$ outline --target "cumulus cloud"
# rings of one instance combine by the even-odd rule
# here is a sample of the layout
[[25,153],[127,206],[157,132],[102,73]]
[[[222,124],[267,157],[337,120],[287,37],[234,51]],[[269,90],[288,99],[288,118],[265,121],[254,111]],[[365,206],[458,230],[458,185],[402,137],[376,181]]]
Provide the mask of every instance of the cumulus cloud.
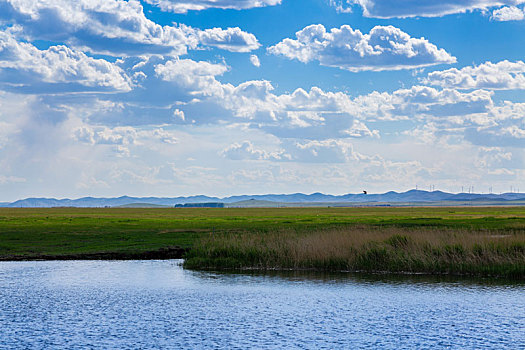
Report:
[[143,131],[138,135],[146,135],[151,138],[159,140],[163,143],[168,144],[175,144],[179,143],[177,137],[170,132],[163,129],[164,128],[159,128],[149,131]]
[[59,1],[28,1],[0,0],[0,22],[18,25],[19,35],[31,40],[41,39],[65,43],[81,50],[112,55],[137,55],[152,54],[181,55],[186,53],[188,49],[195,49],[201,44],[237,52],[246,52],[258,47],[258,43],[253,34],[246,33],[237,28],[200,30],[183,25],[175,26],[162,26],[147,18],[139,1],[99,0]]
[[260,123],[275,120],[274,112],[281,109],[276,95],[271,92],[275,89],[270,82],[265,80],[256,80],[252,81],[247,81],[236,86],[229,84],[221,84],[221,94],[210,97],[210,102],[218,105],[225,109],[229,115],[233,115],[235,117]]
[[476,125],[465,130],[465,139],[474,144],[478,145],[494,147],[521,147],[525,146],[525,103],[514,103],[509,101],[505,101],[501,104],[492,106],[486,113],[486,118],[491,122],[484,125]]
[[279,97],[279,99],[283,105],[285,105],[287,109],[294,111],[306,111],[329,112],[334,112],[349,111],[352,107],[351,101],[348,95],[342,92],[330,92],[324,91],[320,88],[314,86],[309,91],[299,88],[294,91],[290,94],[284,94]]
[[495,104],[492,100],[492,94],[482,90],[477,90],[464,95],[456,92],[448,97],[450,102],[437,100],[433,103],[416,105],[414,115],[419,116],[420,120],[415,127],[405,131],[402,133],[427,144],[437,144],[441,141],[451,140],[456,143],[462,140],[475,145],[490,147],[523,147],[525,141],[523,137],[525,133],[525,104],[506,101],[500,104]]
[[289,146],[291,155],[291,159],[295,161],[309,163],[311,162],[316,163],[344,163],[353,160],[357,160],[358,156],[353,150],[352,144],[344,140],[327,139],[329,140],[314,140],[306,142],[296,142]]
[[525,2],[525,0],[428,0],[424,1],[416,0],[409,0],[400,2],[391,0],[346,0],[339,3],[346,7],[356,4],[360,6],[363,10],[364,17],[381,18],[401,18],[421,16],[422,17],[438,17],[450,14],[461,13],[476,10],[486,10],[490,8],[508,5],[517,5]]
[[238,10],[261,7],[268,6],[272,6],[280,4],[282,0],[144,0],[148,3],[159,7],[164,11],[169,11],[177,13],[185,13],[189,11],[198,11],[212,8],[229,9],[234,9]]
[[[222,63],[213,63],[188,59],[166,59],[150,58],[145,61],[134,65],[145,72],[146,80],[141,83],[142,88],[138,88],[126,95],[126,102],[110,105],[95,113],[91,122],[108,122],[114,117],[119,124],[137,125],[147,123],[157,124],[166,123],[188,124],[247,123],[253,129],[259,129],[287,138],[324,139],[338,137],[379,137],[378,131],[369,128],[364,121],[359,120],[355,102],[343,92],[327,92],[317,87],[312,87],[308,92],[300,88],[289,94],[275,94],[273,85],[268,81],[262,80],[249,81],[236,85],[221,82],[217,79],[229,69]],[[150,91],[146,96],[141,93],[143,88]]]
[[510,6],[494,10],[491,18],[496,21],[513,21],[524,20],[525,16],[524,10],[514,6]]
[[479,151],[476,157],[476,162],[479,167],[490,168],[500,168],[503,166],[510,166],[512,159],[512,152],[507,152],[504,148],[500,147],[479,147]]
[[[217,79],[229,69],[225,64],[179,59],[149,58],[133,66],[148,76],[141,86],[151,93],[144,95],[137,89],[118,98],[127,97],[119,103],[110,103],[97,109],[90,105],[93,112],[88,119],[93,123],[109,123],[114,119],[116,125],[133,125],[190,124],[195,126],[210,125],[243,125],[251,130],[258,130],[275,136],[283,140],[299,140],[320,141],[334,139],[384,138],[382,130],[389,130],[401,134],[422,124],[433,125],[434,129],[425,131],[426,140],[436,140],[437,135],[454,134],[458,136],[467,132],[477,135],[500,135],[488,144],[496,144],[506,137],[510,139],[520,135],[520,121],[525,110],[521,104],[511,103],[496,105],[493,101],[493,92],[487,89],[474,89],[468,92],[462,92],[454,88],[439,89],[427,86],[415,86],[390,92],[374,92],[353,98],[342,92],[332,92],[313,87],[307,91],[300,88],[290,93],[276,94],[271,83],[263,80],[249,81],[236,85],[221,82]],[[269,155],[253,151],[246,143],[230,150],[231,154],[253,153],[250,159],[271,159]],[[393,123],[385,129],[385,123]],[[293,155],[287,148],[285,153]]]
[[525,122],[525,103],[518,103],[509,101],[505,101],[491,109],[491,114],[495,119],[499,121],[506,120],[515,120]]
[[[478,175],[504,167],[517,174],[515,165],[522,161],[521,151],[525,141],[523,118],[525,106],[509,102],[502,105],[494,106],[491,92],[482,90],[466,93],[423,87],[404,89],[389,93],[376,93],[391,106],[387,113],[393,116],[406,115],[406,120],[393,120],[391,124],[373,122],[364,113],[357,101],[370,95],[352,98],[342,93],[329,92],[316,88],[281,95],[274,92],[268,82],[246,82],[242,87],[223,84],[221,100],[214,95],[199,98],[202,103],[212,103],[213,110],[219,109],[232,98],[227,92],[237,90],[237,97],[242,96],[244,103],[257,106],[252,114],[236,115],[236,108],[226,109],[230,114],[215,124],[200,120],[190,127],[142,127],[91,125],[77,121],[71,126],[73,115],[83,120],[83,110],[70,105],[67,110],[68,117],[53,128],[32,127],[42,116],[37,112],[25,123],[10,128],[6,150],[2,149],[0,163],[4,176],[27,177],[26,164],[30,164],[32,173],[56,175],[52,168],[58,167],[69,175],[60,179],[72,187],[71,173],[84,173],[76,181],[91,187],[102,181],[111,187],[117,186],[121,192],[127,187],[149,182],[144,188],[145,194],[164,180],[171,188],[188,174],[195,180],[197,174],[189,170],[187,158],[191,156],[205,168],[198,174],[212,179],[216,185],[232,174],[244,174],[247,190],[259,177],[254,173],[261,169],[260,177],[274,176],[275,182],[310,183],[318,176],[328,181],[338,181],[339,186],[350,183],[356,178],[366,179],[367,183],[383,182],[396,176],[412,184],[434,175],[433,171],[441,171],[446,164],[456,164],[450,178],[456,178],[460,168],[467,172],[476,168],[455,159],[473,144],[485,147],[498,147],[500,163],[493,161],[490,169],[479,170]],[[363,130],[400,132],[431,124],[434,139],[429,145],[420,145],[412,139],[402,136],[407,148],[397,148],[398,142],[382,135],[382,143],[363,137]],[[24,96],[20,99],[14,99],[11,93],[2,100],[0,92],[0,120],[9,124],[18,123],[17,116],[44,109],[42,103],[29,105],[18,113],[16,107],[36,97]],[[186,124],[196,117],[187,110],[188,104],[180,104],[169,112],[172,119],[176,109],[185,114]],[[238,133],[235,139],[245,140],[245,134],[257,134],[260,141],[230,141],[236,127]],[[490,124],[477,124],[467,119],[474,115],[481,115],[492,120]],[[25,143],[32,144],[36,133],[39,137],[36,145],[20,147],[22,136],[12,135],[22,129]],[[353,150],[371,144],[367,151],[381,154],[366,156]],[[37,159],[52,159],[52,165],[39,172],[34,170],[43,167]],[[186,140],[179,131],[191,129],[200,131]],[[457,105],[473,114],[462,115],[454,111]],[[419,158],[421,153],[432,154],[420,162],[412,161]],[[187,149],[197,149],[206,156],[199,157]],[[47,158],[33,155],[45,148]],[[446,145],[447,136],[453,134],[453,145]],[[68,131],[69,141],[56,137]],[[421,152],[421,146],[433,149],[434,153]],[[202,71],[214,75],[214,68],[208,67]],[[165,168],[167,158],[176,165]],[[27,181],[35,182],[37,177],[30,175]],[[251,163],[224,160],[253,160]],[[128,114],[124,113],[121,122],[125,124]],[[209,153],[223,156],[209,159]],[[50,147],[45,142],[57,142],[56,146]],[[12,168],[8,171],[3,164],[11,164]],[[185,183],[199,189],[196,179],[194,184]],[[353,129],[352,136],[343,131]],[[116,107],[100,106],[99,110]],[[275,119],[268,118],[273,111]],[[70,102],[61,100],[60,105]]]
[[496,127],[477,129],[467,129],[465,132],[465,139],[475,145],[487,146],[510,147],[517,147],[521,148],[525,147],[525,125],[521,124],[522,125],[508,125],[510,126],[499,125]]
[[25,1],[1,0],[4,11],[0,12],[0,21],[7,23],[14,23],[20,25],[21,35],[31,39],[41,39],[67,43],[78,48],[100,53],[119,54],[142,54],[146,53],[165,54],[185,54],[188,47],[196,47],[198,39],[192,36],[188,36],[184,28],[158,25],[145,17],[142,6],[139,1],[98,0],[89,0],[69,1],[65,0],[51,1]]
[[234,87],[228,84],[223,86],[222,95],[210,98],[233,114],[235,118],[247,120],[252,128],[261,129],[276,136],[286,138],[323,139],[338,137],[353,137],[376,136],[378,132],[367,129],[365,125],[355,121],[354,106],[349,96],[340,92],[326,92],[317,87],[312,87],[309,92],[300,88],[289,94],[278,95],[273,93],[273,86],[267,81],[249,81]]
[[467,120],[471,115],[477,115],[486,113],[493,105],[492,97],[493,93],[485,90],[476,90],[468,93],[464,93],[451,89],[439,90],[431,87],[423,86],[414,86],[409,89],[401,89],[397,90],[392,93],[385,93],[373,92],[369,94],[356,97],[354,101],[357,116],[365,120],[373,121],[378,120],[391,121],[424,119],[433,118],[439,121],[457,117],[456,120],[463,121]]
[[[223,84],[216,78],[229,69],[225,64],[176,58],[151,56],[144,58],[130,58],[118,61],[118,65],[124,69],[129,75],[134,77],[134,88],[125,94],[111,95],[94,95],[70,97],[67,103],[74,105],[76,110],[85,111],[85,118],[94,124],[119,126],[128,125],[133,126],[148,125],[206,123],[218,120],[217,114],[225,110],[221,105],[226,104],[223,100],[226,91],[234,88],[229,84]],[[222,119],[231,119],[231,111],[229,116]],[[57,97],[56,102],[61,103]]]
[[113,127],[84,125],[74,130],[74,136],[77,141],[93,145],[114,145],[127,147],[127,146],[140,144],[142,139],[152,139],[157,140],[163,143],[172,144],[177,144],[177,138],[171,133],[161,128],[157,128],[149,130],[144,130],[128,126],[124,127]]
[[257,39],[253,34],[242,31],[239,27],[224,29],[216,28],[197,31],[198,36],[201,43],[206,46],[216,47],[225,50],[236,52],[249,52],[258,49],[260,45]]
[[330,5],[335,8],[338,13],[351,13],[352,11],[352,5],[354,4],[353,0],[330,0]]
[[304,63],[319,61],[321,65],[339,68],[355,72],[369,70],[374,71],[408,69],[456,62],[456,58],[452,56],[443,49],[439,49],[424,38],[414,38],[394,26],[377,26],[371,29],[370,33],[364,35],[359,29],[354,30],[348,25],[344,25],[339,28],[332,28],[328,33],[322,24],[308,26],[296,33],[297,40],[288,38],[269,48],[269,52],[275,55],[281,55],[290,59],[296,59]]
[[92,144],[126,145],[135,144],[137,137],[137,131],[131,127],[115,127],[117,128],[100,127],[92,128],[84,126],[76,130],[74,134],[77,140],[87,143]]
[[148,129],[131,127],[132,126],[118,127],[95,126],[86,124],[73,130],[73,138],[77,141],[95,147],[105,146],[110,148],[117,157],[128,157],[132,156],[133,151],[142,148],[151,148],[151,144],[158,143],[165,145],[176,145],[179,141],[172,133],[161,128]]
[[313,140],[309,141],[291,140],[284,141],[279,149],[275,151],[269,151],[255,147],[252,142],[248,141],[232,144],[219,153],[223,157],[232,160],[265,160],[281,162],[320,163],[343,163],[354,160],[359,160],[363,157],[354,151],[352,144],[345,140],[331,139],[325,140]]
[[49,93],[64,92],[94,91],[105,92],[121,92],[130,91],[132,86],[131,80],[119,66],[102,59],[96,59],[86,56],[84,53],[72,50],[65,46],[52,46],[45,50],[40,50],[30,43],[18,42],[9,32],[0,32],[0,85],[5,89],[14,89],[18,91],[34,93],[45,92]]
[[256,67],[260,67],[260,61],[257,55],[250,55],[250,61],[252,65]]
[[454,68],[442,71],[435,71],[428,74],[426,78],[421,81],[426,84],[437,85],[445,88],[462,89],[481,89],[502,90],[525,89],[525,63],[521,61],[511,62],[505,60],[496,63],[486,62],[477,66],[470,66],[459,69]]
[[353,120],[353,122],[349,129],[342,131],[345,133],[350,137],[352,137],[359,138],[368,136],[369,137],[379,137],[379,131],[377,130],[372,130],[372,131],[362,122],[358,120]]
[[181,86],[190,93],[206,95],[222,95],[222,84],[215,79],[215,77],[224,74],[229,68],[223,64],[215,64],[204,61],[195,61],[188,59],[177,59],[168,61],[166,63],[155,65],[155,71],[156,75],[163,80]]
[[258,108],[267,108],[271,118],[259,119],[258,127],[279,137],[320,140],[333,138],[364,137],[379,137],[378,130],[371,130],[362,122],[356,119],[359,113],[354,102],[348,95],[340,92],[326,92],[317,87],[312,87],[309,92],[299,88],[290,94],[275,95],[271,94],[265,98],[266,103]]
[[[344,93],[324,91],[317,87],[312,87],[309,91],[299,88],[291,93],[275,94],[272,84],[267,81],[249,81],[236,85],[222,83],[216,79],[228,69],[225,65],[178,59],[155,65],[155,75],[164,82],[174,87],[182,87],[184,91],[194,97],[171,110],[171,118],[183,123],[209,124],[214,123],[246,123],[250,128],[262,130],[280,138],[291,139],[324,140],[338,138],[377,138],[381,136],[381,130],[373,127],[372,123],[410,121],[411,123],[434,122],[441,128],[487,127],[495,124],[495,107],[492,100],[493,92],[485,89],[477,89],[470,92],[461,92],[455,89],[438,89],[427,86],[414,86],[409,89],[402,89],[389,93],[374,92],[353,98]],[[185,118],[173,118],[176,109],[183,112]],[[508,115],[511,111],[503,110],[497,115]],[[513,113],[518,115],[517,107],[513,107]],[[171,90],[167,84],[162,90]]]
[[232,144],[220,152],[220,155],[226,158],[233,160],[271,160],[278,161],[283,160],[290,159],[289,155],[285,154],[283,150],[272,151],[268,151],[260,149],[255,148],[253,144],[249,141],[242,141],[244,142]]

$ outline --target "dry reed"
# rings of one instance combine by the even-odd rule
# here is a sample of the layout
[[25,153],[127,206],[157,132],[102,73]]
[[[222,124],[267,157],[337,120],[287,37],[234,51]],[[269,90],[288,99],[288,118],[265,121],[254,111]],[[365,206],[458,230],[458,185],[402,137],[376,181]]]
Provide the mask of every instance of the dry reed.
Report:
[[356,227],[304,232],[281,230],[269,233],[230,233],[208,236],[197,242],[187,257],[185,264],[187,268],[212,269],[309,269],[351,271],[461,274],[523,278],[525,274],[525,235],[522,230],[506,232],[481,230],[464,230],[440,228],[408,228],[360,226]]

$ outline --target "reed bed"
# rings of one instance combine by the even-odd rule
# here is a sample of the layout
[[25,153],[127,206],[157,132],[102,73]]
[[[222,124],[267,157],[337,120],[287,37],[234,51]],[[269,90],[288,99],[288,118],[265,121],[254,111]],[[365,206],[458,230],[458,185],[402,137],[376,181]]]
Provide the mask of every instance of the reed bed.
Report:
[[521,230],[466,230],[429,227],[408,228],[390,227],[356,226],[312,231],[278,230],[267,233],[250,232],[211,234],[199,239],[187,255],[184,266],[191,269],[313,269],[317,270],[444,274],[489,276],[524,279],[525,275],[525,232]]

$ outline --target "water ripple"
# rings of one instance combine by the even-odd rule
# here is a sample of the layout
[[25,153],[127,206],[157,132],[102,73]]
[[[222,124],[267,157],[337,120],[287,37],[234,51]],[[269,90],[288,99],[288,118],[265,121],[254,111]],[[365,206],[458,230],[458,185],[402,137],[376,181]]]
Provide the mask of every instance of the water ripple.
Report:
[[0,349],[76,349],[99,348],[140,349],[193,349],[206,348],[245,349],[249,348],[326,349],[370,348],[403,349],[450,348],[473,349],[485,348],[514,349],[525,348],[525,285],[482,283],[470,280],[450,280],[409,277],[402,279],[385,276],[357,276],[330,274],[227,274],[184,271],[177,261],[70,261],[66,262],[0,262]]

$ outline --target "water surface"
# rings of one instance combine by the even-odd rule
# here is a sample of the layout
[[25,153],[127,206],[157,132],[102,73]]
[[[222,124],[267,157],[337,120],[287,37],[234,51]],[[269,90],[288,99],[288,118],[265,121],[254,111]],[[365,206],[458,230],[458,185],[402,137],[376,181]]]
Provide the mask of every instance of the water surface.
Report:
[[186,271],[179,266],[180,261],[68,261],[46,262],[0,262],[0,348],[43,349],[118,348],[122,349],[197,348],[289,348],[312,349],[387,348],[394,349],[415,348],[419,349],[434,348],[475,349],[483,348],[525,349],[525,285],[501,281],[412,277],[371,276],[335,274],[229,274]]

